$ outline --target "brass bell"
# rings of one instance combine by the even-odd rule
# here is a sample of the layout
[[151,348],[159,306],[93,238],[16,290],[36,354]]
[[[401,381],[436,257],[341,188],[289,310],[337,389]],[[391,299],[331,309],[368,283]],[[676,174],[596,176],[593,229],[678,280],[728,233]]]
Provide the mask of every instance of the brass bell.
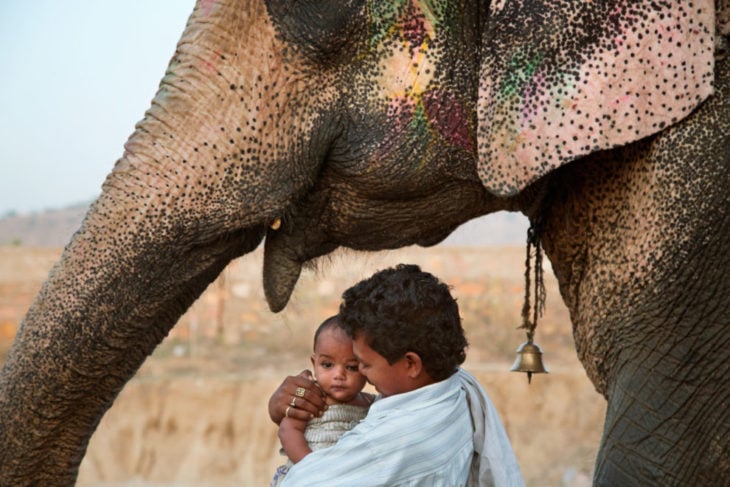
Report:
[[528,384],[531,383],[531,377],[533,373],[548,373],[548,370],[544,366],[542,360],[542,352],[539,346],[533,343],[531,339],[528,339],[527,341],[520,345],[516,351],[517,353],[517,357],[510,371],[517,372],[523,372],[527,373],[528,380]]

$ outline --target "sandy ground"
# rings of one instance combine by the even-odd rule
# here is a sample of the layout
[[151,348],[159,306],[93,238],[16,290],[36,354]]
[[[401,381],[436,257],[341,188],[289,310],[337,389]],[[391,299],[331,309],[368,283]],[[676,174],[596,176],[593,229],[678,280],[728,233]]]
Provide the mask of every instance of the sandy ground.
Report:
[[[504,423],[529,486],[589,486],[605,410],[605,400],[596,393],[575,356],[567,310],[563,306],[550,270],[546,269],[548,294],[547,311],[539,323],[536,338],[543,350],[550,374],[535,376],[529,386],[524,375],[508,372],[524,334],[515,327],[519,325],[523,293],[524,247],[447,248],[410,249],[366,255],[338,254],[315,270],[305,270],[288,309],[276,316],[267,310],[261,288],[261,253],[234,261],[179,322],[161,346],[123,390],[91,439],[78,479],[78,486],[266,486],[276,466],[281,462],[275,428],[265,413],[267,399],[284,376],[307,367],[312,331],[321,320],[336,311],[341,291],[376,270],[399,262],[414,262],[451,284],[458,299],[470,347],[465,367],[475,374],[491,396]],[[0,353],[7,349],[26,309],[61,251],[0,247]]]

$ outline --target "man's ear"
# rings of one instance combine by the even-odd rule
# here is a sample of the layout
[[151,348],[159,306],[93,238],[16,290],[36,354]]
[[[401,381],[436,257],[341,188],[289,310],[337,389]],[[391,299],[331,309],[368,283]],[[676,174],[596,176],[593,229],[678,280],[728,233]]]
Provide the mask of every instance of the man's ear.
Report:
[[407,372],[408,377],[413,378],[417,378],[421,375],[424,370],[421,358],[417,353],[413,352],[406,352],[404,356]]

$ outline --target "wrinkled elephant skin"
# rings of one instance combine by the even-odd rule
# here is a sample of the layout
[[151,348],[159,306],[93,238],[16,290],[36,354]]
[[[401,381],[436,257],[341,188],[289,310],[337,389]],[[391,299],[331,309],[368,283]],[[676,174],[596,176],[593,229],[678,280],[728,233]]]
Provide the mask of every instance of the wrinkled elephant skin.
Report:
[[730,65],[715,48],[726,44],[728,12],[724,2],[706,0],[687,2],[575,2],[374,1],[199,0],[153,101],[104,184],[103,189],[27,313],[0,377],[0,485],[72,485],[92,431],[121,389],[184,312],[232,259],[250,252],[265,240],[263,283],[267,301],[274,312],[285,307],[303,266],[341,246],[366,251],[437,243],[468,219],[499,210],[522,211],[537,225],[571,315],[578,354],[596,388],[609,403],[594,479],[596,485],[722,485],[730,476],[730,319],[727,312],[730,283],[728,200],[730,149]]

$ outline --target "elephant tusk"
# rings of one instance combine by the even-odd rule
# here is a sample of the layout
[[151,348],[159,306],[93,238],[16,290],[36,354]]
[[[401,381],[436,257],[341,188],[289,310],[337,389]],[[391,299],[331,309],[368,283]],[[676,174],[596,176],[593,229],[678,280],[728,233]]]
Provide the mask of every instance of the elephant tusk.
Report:
[[277,218],[271,223],[270,227],[271,229],[276,231],[277,230],[281,227],[281,218]]

